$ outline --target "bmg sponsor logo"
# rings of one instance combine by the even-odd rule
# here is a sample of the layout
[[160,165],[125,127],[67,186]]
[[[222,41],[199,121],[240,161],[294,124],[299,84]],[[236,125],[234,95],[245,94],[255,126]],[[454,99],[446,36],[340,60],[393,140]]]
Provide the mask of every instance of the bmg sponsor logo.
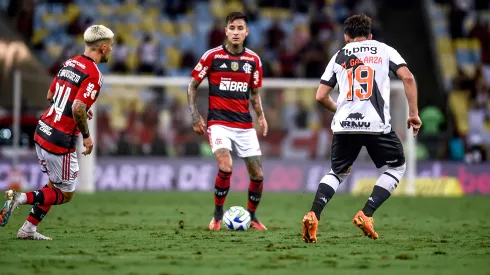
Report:
[[378,48],[375,46],[370,46],[372,47],[366,46],[361,46],[359,47],[355,47],[351,49],[344,49],[344,53],[348,56],[359,53],[363,53],[368,52],[374,55],[375,54],[377,54],[378,50],[377,52]]

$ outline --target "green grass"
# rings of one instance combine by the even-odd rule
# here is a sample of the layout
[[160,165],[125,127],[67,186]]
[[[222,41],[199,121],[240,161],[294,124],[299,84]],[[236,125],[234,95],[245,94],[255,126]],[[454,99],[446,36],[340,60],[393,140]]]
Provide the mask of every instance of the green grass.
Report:
[[[25,206],[15,212],[9,224],[0,230],[0,274],[228,274],[359,274],[445,274],[490,274],[490,197],[440,198],[411,198],[393,197],[376,213],[376,227],[381,239],[375,241],[361,237],[361,231],[351,224],[351,217],[364,205],[365,197],[336,196],[329,204],[322,217],[318,236],[319,244],[304,244],[301,239],[301,218],[310,207],[313,194],[265,194],[257,215],[270,230],[266,232],[251,231],[237,232],[226,231],[212,232],[206,231],[211,215],[213,202],[211,193],[99,193],[95,195],[77,194],[68,205],[54,206],[39,228],[40,232],[54,238],[51,242],[17,241],[14,236],[28,214],[29,208]],[[246,194],[231,193],[225,206],[246,205]]]

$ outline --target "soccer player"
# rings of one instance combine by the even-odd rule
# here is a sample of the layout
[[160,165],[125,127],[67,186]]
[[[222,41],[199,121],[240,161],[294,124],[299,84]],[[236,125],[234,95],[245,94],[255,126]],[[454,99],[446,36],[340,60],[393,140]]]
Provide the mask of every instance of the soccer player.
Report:
[[78,135],[82,134],[85,149],[82,154],[87,155],[92,152],[94,144],[89,132],[87,119],[91,119],[93,113],[89,110],[98,97],[103,81],[102,75],[96,64],[107,62],[112,50],[114,32],[102,25],[92,25],[84,32],[85,50],[84,55],[76,56],[68,60],[61,66],[48,91],[47,98],[51,103],[39,120],[34,137],[37,154],[42,171],[49,176],[49,181],[42,189],[32,192],[22,193],[11,190],[6,191],[6,202],[0,213],[0,226],[6,225],[12,213],[19,205],[26,204],[33,205],[29,215],[17,234],[17,239],[42,240],[52,240],[36,231],[37,227],[49,211],[52,205],[57,205],[69,202],[73,197],[76,185],[76,180],[79,169],[75,145]]
[[257,218],[255,212],[262,196],[263,184],[263,177],[261,159],[261,151],[256,133],[249,110],[249,98],[258,117],[259,122],[263,129],[263,136],[267,135],[267,124],[262,107],[259,91],[262,81],[262,65],[259,56],[254,52],[244,47],[243,43],[249,31],[247,25],[247,17],[240,12],[232,12],[226,18],[225,32],[228,40],[226,44],[206,51],[199,62],[191,73],[191,79],[188,90],[188,100],[193,121],[193,130],[200,135],[204,135],[206,126],[196,106],[196,91],[203,78],[208,77],[209,86],[209,111],[207,119],[207,129],[211,147],[217,161],[219,170],[215,182],[215,192],[214,197],[215,205],[214,216],[209,225],[209,230],[219,230],[223,214],[223,206],[230,187],[230,180],[232,173],[232,158],[230,152],[234,143],[238,156],[244,159],[250,178],[248,193],[248,209],[252,218],[251,227],[261,231],[267,229]]
[[[321,179],[310,211],[304,216],[302,235],[305,242],[317,242],[316,235],[321,212],[334,195],[337,189],[350,173],[351,167],[364,145],[376,167],[380,168],[387,165],[388,169],[378,179],[363,209],[356,213],[352,222],[361,229],[364,235],[377,240],[378,235],[373,226],[373,214],[390,196],[397,186],[405,171],[405,159],[402,144],[390,125],[390,86],[389,71],[395,73],[403,82],[409,106],[409,117],[406,125],[412,128],[416,136],[422,123],[418,115],[416,83],[404,60],[396,50],[385,44],[372,39],[370,18],[363,14],[351,16],[345,21],[344,36],[347,45],[333,56],[322,75],[315,99],[335,114],[331,126],[334,133],[332,144],[331,171]],[[328,94],[339,84],[339,96],[336,104]]]

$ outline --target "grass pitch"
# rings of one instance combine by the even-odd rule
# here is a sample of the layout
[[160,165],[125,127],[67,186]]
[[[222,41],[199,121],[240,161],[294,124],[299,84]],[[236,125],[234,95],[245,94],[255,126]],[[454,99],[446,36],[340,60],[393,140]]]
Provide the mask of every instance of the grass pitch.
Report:
[[[30,208],[24,206],[15,212],[9,224],[0,230],[0,274],[228,274],[346,274],[490,274],[490,197],[440,198],[410,198],[392,197],[375,215],[375,226],[381,238],[375,241],[361,236],[361,231],[351,224],[351,218],[364,204],[366,197],[337,196],[331,201],[322,216],[318,237],[319,244],[304,244],[301,239],[301,219],[311,205],[313,194],[265,194],[257,215],[270,230],[266,232],[249,231],[243,232],[220,231],[212,232],[206,230],[213,210],[212,193],[99,193],[94,195],[77,194],[68,205],[54,206],[39,228],[40,232],[55,239],[51,242],[15,240],[15,236]],[[231,193],[225,206],[239,205],[246,206],[246,193]]]

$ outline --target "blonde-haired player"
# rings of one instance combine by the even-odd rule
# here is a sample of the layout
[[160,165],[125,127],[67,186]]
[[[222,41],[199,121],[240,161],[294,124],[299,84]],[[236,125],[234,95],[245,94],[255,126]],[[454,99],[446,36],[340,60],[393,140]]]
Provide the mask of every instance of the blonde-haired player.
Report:
[[49,182],[41,189],[36,191],[23,193],[12,190],[6,191],[6,201],[0,213],[0,226],[5,226],[13,212],[19,205],[26,204],[33,205],[29,215],[17,234],[17,238],[35,240],[50,240],[52,239],[37,232],[37,226],[49,211],[51,206],[69,202],[74,195],[79,167],[76,152],[76,140],[81,132],[85,149],[83,155],[91,154],[94,144],[89,132],[87,121],[92,115],[89,110],[98,97],[103,81],[102,75],[96,64],[107,62],[112,50],[114,33],[108,28],[102,25],[92,25],[84,32],[85,50],[83,54],[72,58],[64,62],[53,81],[48,91],[47,97],[50,105],[39,120],[34,137],[36,148],[41,170],[49,176]]

